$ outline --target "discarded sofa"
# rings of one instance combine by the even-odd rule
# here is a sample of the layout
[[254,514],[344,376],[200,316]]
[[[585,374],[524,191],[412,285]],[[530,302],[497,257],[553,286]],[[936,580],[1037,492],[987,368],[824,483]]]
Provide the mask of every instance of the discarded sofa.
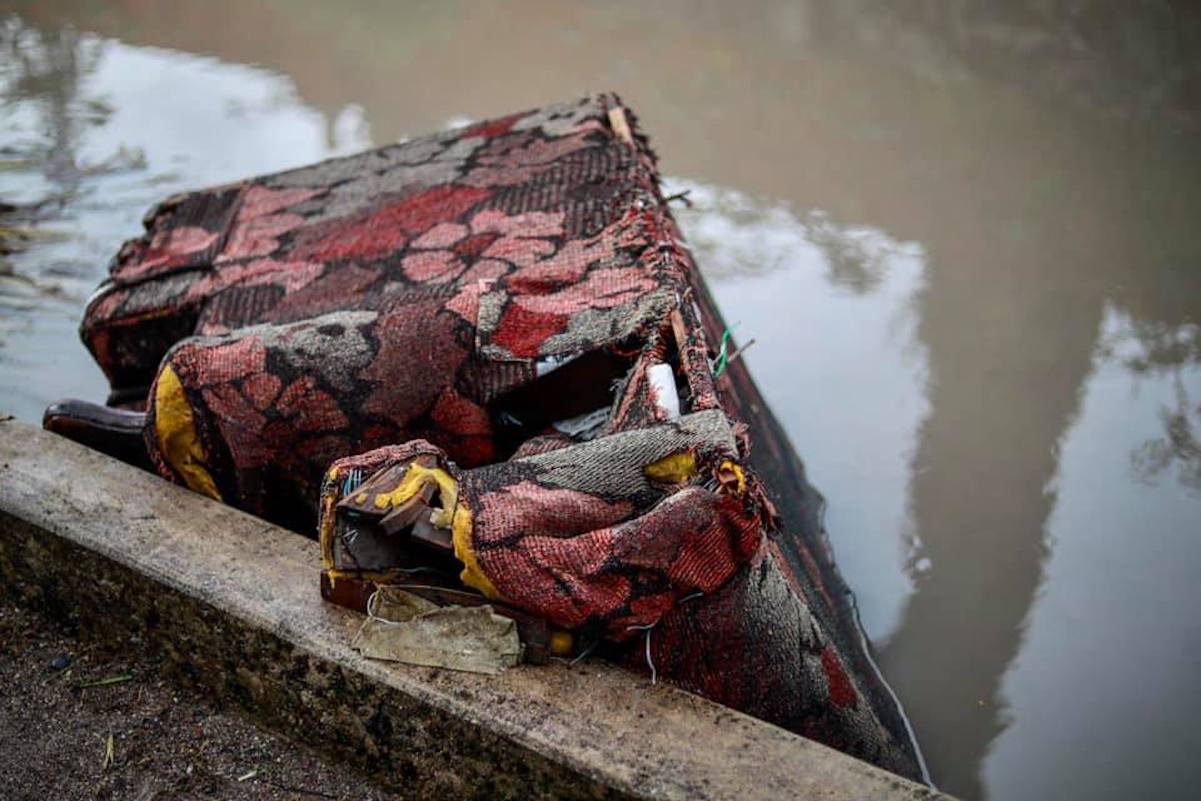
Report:
[[[715,347],[723,329],[660,190],[654,158],[632,115],[615,95],[598,95],[167,200],[147,214],[145,235],[124,245],[85,313],[81,335],[113,385],[108,409],[69,402],[48,409],[46,426],[148,466],[180,485],[301,531],[319,533],[325,565],[320,584],[327,599],[365,610],[382,589],[405,588],[434,606],[486,604],[516,621],[529,658],[601,654],[909,777],[921,778],[920,759],[897,702],[875,669],[820,530],[817,503],[745,371]],[[752,469],[752,439],[765,430],[769,448],[764,471]]]

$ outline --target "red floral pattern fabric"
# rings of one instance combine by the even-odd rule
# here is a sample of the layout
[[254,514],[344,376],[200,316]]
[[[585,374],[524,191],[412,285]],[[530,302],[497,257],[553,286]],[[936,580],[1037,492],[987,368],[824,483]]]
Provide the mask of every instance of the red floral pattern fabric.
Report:
[[[605,644],[611,657],[909,776],[918,775],[916,751],[900,715],[828,584],[835,574],[823,546],[781,530],[766,490],[747,465],[749,443],[734,401],[711,377],[712,346],[697,299],[704,289],[659,189],[654,157],[627,111],[628,132],[612,125],[617,97],[598,95],[295,170],[169,199],[147,215],[145,236],[125,244],[85,316],[82,335],[113,384],[113,402],[147,396],[147,445],[161,473],[184,484],[201,468],[222,500],[277,521],[346,532],[338,510],[365,483],[411,463],[437,463],[457,482],[456,530],[478,579],[506,603]],[[158,426],[163,391],[178,383],[194,438],[185,468]],[[662,395],[674,392],[683,413],[677,420]]]

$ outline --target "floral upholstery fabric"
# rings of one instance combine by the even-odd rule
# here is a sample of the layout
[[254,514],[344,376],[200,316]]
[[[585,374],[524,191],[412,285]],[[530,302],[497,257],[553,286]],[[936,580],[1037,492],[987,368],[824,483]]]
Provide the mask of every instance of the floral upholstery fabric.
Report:
[[695,266],[660,192],[654,157],[632,116],[614,95],[597,95],[298,169],[169,199],[147,215],[145,236],[125,244],[85,315],[82,336],[113,384],[113,403],[146,404],[146,446],[163,476],[259,515],[304,529],[319,519],[328,565],[350,551],[346,538],[410,507],[392,503],[404,481],[424,501],[446,505],[441,517],[468,586],[579,635],[604,641],[609,656],[908,776],[918,776],[917,754],[898,710],[822,578],[833,570],[821,548],[788,535],[747,459],[749,442],[735,405],[713,377]]

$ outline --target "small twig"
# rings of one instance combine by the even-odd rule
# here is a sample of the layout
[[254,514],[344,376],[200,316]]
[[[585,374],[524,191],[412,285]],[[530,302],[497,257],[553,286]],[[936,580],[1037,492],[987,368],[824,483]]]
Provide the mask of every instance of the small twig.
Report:
[[46,685],[61,680],[73,672],[74,668],[68,667],[69,668],[54,673],[44,680],[42,684]]
[[579,654],[577,656],[570,660],[569,664],[573,666],[580,662],[592,653],[596,649],[600,642],[600,639],[595,640],[589,645]]
[[689,196],[692,190],[688,189],[667,196],[664,200],[665,203],[670,203],[674,201],[681,201],[686,207],[691,209],[694,205]]
[[633,144],[633,136],[625,114],[624,108],[618,106],[608,110],[608,117],[611,128],[618,139],[628,144]]
[[111,767],[115,759],[115,745],[113,735],[110,733],[107,738],[104,757],[102,765],[102,771],[106,770]]
[[259,780],[274,787],[288,792],[292,792],[337,800],[337,796],[319,791],[290,786],[275,782],[265,778]]
[[82,683],[78,687],[85,688],[111,685],[131,681],[134,677],[133,673],[125,673],[116,675],[93,681]]
[[577,655],[571,658],[555,656],[550,656],[550,660],[570,666],[574,666],[590,655],[600,644],[600,640],[593,640],[586,648]]
[[752,338],[744,344],[735,349],[728,357],[726,361],[727,366],[732,363],[745,351],[757,342],[756,338]]
[[241,776],[237,777],[237,782],[243,782],[248,780],[257,776],[257,769],[248,772]]

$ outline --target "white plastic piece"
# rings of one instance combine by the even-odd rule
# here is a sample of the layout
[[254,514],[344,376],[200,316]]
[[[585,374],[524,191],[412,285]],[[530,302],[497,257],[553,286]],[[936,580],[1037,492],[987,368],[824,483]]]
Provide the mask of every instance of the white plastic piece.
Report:
[[575,417],[557,421],[553,423],[554,428],[560,432],[575,439],[586,440],[592,439],[599,428],[609,419],[610,410],[607,406]]
[[673,421],[680,418],[680,405],[676,385],[674,372],[669,364],[661,363],[648,367],[647,374],[652,399],[667,421]]
[[536,377],[542,377],[575,360],[579,354],[572,354],[570,355],[553,355],[544,357],[535,362]]

